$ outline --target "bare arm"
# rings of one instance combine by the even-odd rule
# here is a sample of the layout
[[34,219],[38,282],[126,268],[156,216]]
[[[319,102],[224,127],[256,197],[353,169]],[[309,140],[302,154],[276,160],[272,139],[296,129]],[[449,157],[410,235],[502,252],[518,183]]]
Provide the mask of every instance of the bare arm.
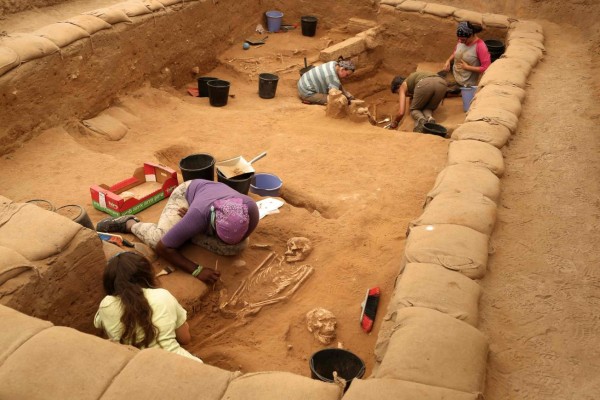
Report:
[[185,322],[185,323],[175,330],[176,335],[176,339],[181,345],[185,345],[190,343],[191,341],[191,337],[190,330],[188,322]]
[[399,110],[390,127],[392,129],[396,129],[400,123],[406,111],[407,103],[407,85],[406,81],[402,83],[399,89]]
[[[162,241],[158,242],[155,250],[158,255],[174,266],[190,273],[194,272],[198,266],[198,264],[190,260],[181,254],[178,249],[172,248],[165,246]],[[197,278],[206,283],[211,284],[219,280],[220,272],[209,268],[203,268]]]

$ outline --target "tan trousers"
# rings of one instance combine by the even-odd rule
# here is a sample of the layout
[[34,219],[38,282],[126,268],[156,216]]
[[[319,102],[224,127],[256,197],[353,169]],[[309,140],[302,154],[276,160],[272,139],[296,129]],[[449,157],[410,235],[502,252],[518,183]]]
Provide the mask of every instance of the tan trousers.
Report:
[[410,106],[410,114],[417,124],[420,119],[426,119],[430,118],[444,98],[447,91],[447,82],[441,77],[435,76],[437,77],[428,77],[423,79],[417,83]]

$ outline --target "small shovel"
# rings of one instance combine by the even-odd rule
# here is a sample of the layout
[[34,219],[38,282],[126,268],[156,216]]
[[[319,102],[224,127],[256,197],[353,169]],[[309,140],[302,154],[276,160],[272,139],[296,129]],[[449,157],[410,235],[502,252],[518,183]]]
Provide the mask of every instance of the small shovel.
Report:
[[261,159],[267,155],[267,151],[261,153],[252,159],[248,162],[241,156],[236,157],[228,160],[221,161],[216,164],[218,172],[220,172],[224,177],[229,179],[233,178],[238,179],[247,179],[247,177],[255,172],[251,164]]

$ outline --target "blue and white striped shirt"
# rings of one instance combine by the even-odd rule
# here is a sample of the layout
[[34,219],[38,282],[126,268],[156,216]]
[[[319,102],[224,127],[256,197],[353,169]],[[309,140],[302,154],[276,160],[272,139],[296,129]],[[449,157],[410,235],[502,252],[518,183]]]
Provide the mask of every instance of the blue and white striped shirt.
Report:
[[341,83],[336,72],[337,61],[330,61],[314,68],[303,74],[297,84],[299,96],[303,98],[309,97],[317,93],[327,94],[331,88],[340,89]]

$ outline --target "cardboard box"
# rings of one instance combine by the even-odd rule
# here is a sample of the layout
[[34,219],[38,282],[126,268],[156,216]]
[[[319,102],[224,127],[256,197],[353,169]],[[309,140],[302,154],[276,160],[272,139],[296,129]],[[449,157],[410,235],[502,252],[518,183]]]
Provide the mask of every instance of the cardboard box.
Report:
[[179,184],[176,171],[160,164],[148,163],[144,163],[143,167],[140,167],[135,170],[133,176],[127,179],[110,186],[104,184],[94,185],[90,187],[92,201],[94,208],[107,213],[115,217],[123,215],[135,214],[152,205],[170,196],[173,191]]

